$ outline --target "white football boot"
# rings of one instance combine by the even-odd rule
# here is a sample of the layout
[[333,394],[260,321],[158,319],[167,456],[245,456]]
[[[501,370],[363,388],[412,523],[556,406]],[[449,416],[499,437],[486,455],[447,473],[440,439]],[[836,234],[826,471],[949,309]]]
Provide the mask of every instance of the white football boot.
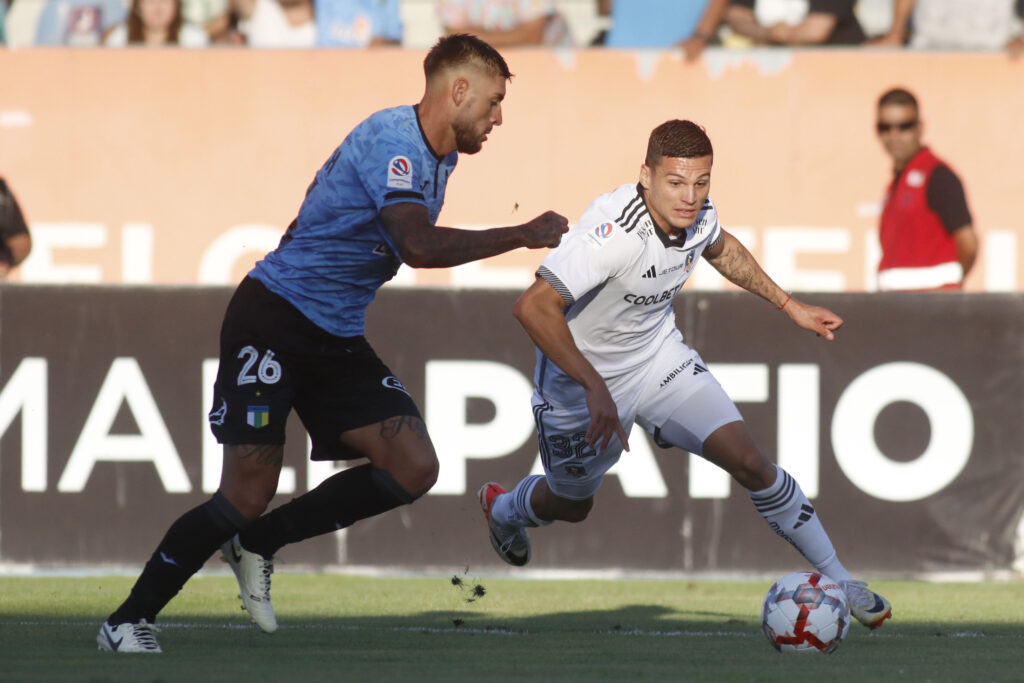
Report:
[[885,620],[891,618],[892,614],[891,604],[882,596],[868,589],[864,581],[850,580],[841,583],[847,598],[851,613],[857,620],[870,629],[875,629],[881,626]]
[[162,650],[154,635],[159,629],[144,619],[137,623],[127,623],[112,625],[108,622],[103,624],[97,636],[97,642],[99,650],[123,653],[161,653]]
[[270,596],[270,575],[274,572],[273,561],[263,558],[260,554],[247,551],[240,545],[237,533],[234,537],[221,546],[222,557],[231,567],[238,581],[243,608],[248,612],[254,622],[266,633],[272,633],[277,630],[278,626]]

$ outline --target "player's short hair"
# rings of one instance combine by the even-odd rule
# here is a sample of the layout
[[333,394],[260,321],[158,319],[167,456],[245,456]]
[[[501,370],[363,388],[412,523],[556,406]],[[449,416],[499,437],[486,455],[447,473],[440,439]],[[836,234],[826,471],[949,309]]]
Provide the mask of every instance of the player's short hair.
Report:
[[467,34],[453,34],[441,38],[431,49],[424,60],[424,73],[428,81],[435,75],[448,68],[474,61],[495,75],[500,75],[506,80],[511,79],[512,75],[504,59],[494,47],[475,36]]
[[645,165],[652,168],[658,164],[665,157],[692,159],[707,156],[713,156],[713,148],[710,140],[704,128],[694,122],[686,120],[670,120],[656,127],[650,134],[645,161]]
[[891,105],[904,106],[912,106],[915,110],[919,110],[918,100],[909,90],[902,88],[891,88],[881,95],[878,101],[878,108]]

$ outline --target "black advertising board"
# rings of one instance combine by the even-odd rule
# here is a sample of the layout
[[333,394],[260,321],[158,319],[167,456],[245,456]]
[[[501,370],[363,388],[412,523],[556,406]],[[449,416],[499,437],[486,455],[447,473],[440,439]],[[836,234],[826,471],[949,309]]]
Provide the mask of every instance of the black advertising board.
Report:
[[[846,565],[858,571],[1008,570],[1016,560],[1018,529],[1024,509],[1024,463],[1020,451],[1024,426],[1024,303],[1015,295],[947,293],[920,295],[870,294],[800,295],[838,312],[847,322],[833,343],[817,339],[746,292],[684,292],[676,300],[678,325],[736,401],[761,449],[795,475],[811,498]],[[206,425],[221,316],[231,292],[223,288],[49,287],[7,285],[0,295],[0,563],[63,567],[141,565],[174,517],[206,499],[216,487],[220,452]],[[442,463],[436,489],[416,503],[328,536],[283,549],[280,555],[293,566],[368,565],[414,569],[498,566],[475,495],[480,484],[493,479],[510,487],[537,464],[529,397],[534,358],[532,346],[511,315],[516,292],[384,289],[370,308],[368,339],[420,404]],[[658,448],[635,426],[629,452],[603,486],[588,520],[534,530],[534,568],[741,572],[800,568],[804,560],[767,528],[743,491],[720,472],[684,452]],[[293,418],[277,505],[309,489],[335,465],[309,463],[302,426]]]

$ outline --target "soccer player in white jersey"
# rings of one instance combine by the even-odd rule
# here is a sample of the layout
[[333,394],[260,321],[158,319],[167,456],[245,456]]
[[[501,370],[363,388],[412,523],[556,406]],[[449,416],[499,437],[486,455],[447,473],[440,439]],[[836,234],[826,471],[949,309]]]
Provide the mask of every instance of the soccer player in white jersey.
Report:
[[488,521],[492,545],[503,560],[515,566],[526,565],[532,555],[527,529],[557,521],[579,522],[587,517],[603,477],[628,447],[627,436],[634,422],[655,436],[656,440],[700,455],[725,470],[748,491],[755,507],[777,534],[795,546],[814,567],[844,586],[855,618],[874,629],[892,614],[889,602],[854,579],[841,563],[814,509],[794,479],[760,452],[735,406],[695,350],[686,345],[676,325],[672,301],[702,256],[730,281],[772,303],[800,327],[830,341],[843,322],[833,311],[798,301],[778,286],[762,269],[745,247],[721,226],[716,206],[709,198],[713,151],[704,129],[691,121],[671,120],[653,129],[638,183],[626,185],[597,198],[558,247],[544,259],[534,283],[517,302],[514,313],[538,348],[533,403],[544,475],[529,475],[508,492],[492,481],[479,490],[480,503]]

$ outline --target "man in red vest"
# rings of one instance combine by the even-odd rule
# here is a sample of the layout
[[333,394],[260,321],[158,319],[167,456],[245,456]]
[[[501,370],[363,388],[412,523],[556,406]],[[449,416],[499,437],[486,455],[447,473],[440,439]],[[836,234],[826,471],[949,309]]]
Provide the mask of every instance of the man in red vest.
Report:
[[879,229],[882,254],[878,272],[878,290],[883,291],[918,291],[961,288],[977,257],[978,241],[961,181],[952,169],[921,142],[923,129],[917,99],[908,90],[897,88],[886,92],[879,98],[876,127],[881,143],[894,162],[894,178],[886,193]]

